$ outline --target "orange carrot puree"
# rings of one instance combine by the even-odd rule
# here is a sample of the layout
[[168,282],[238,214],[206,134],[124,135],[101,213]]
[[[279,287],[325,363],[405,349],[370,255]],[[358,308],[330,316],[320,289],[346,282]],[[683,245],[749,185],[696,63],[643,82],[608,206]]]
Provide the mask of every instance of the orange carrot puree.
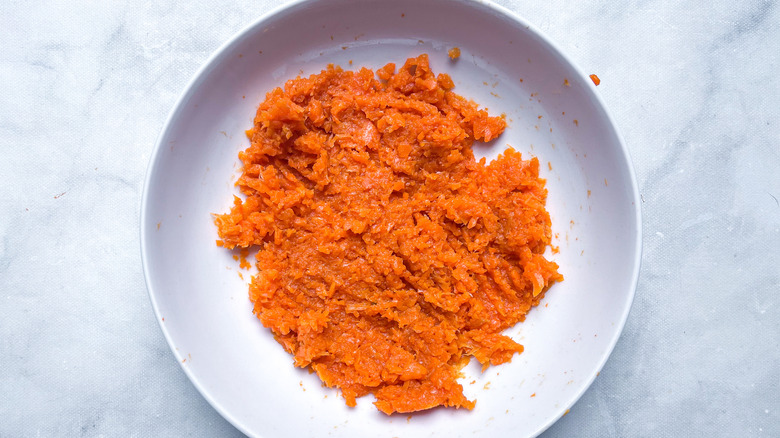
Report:
[[357,397],[373,393],[376,407],[385,413],[420,411],[442,405],[473,408],[456,379],[471,356],[484,366],[503,364],[524,348],[500,332],[524,320],[526,313],[541,300],[552,283],[563,279],[556,264],[542,257],[551,240],[550,218],[545,209],[546,194],[537,159],[523,160],[512,148],[490,163],[475,160],[472,150],[473,141],[489,141],[500,135],[507,125],[502,117],[492,117],[474,103],[452,92],[453,82],[447,74],[433,75],[427,54],[408,59],[398,71],[392,62],[375,73],[366,68],[353,72],[332,66],[307,78],[296,78],[269,92],[257,111],[253,128],[247,131],[252,146],[239,154],[244,170],[237,184],[246,199],[236,197],[231,212],[215,216],[221,243],[226,249],[256,247],[259,272],[248,287],[255,314],[300,367],[311,367],[326,385],[339,387],[349,406],[355,406]]

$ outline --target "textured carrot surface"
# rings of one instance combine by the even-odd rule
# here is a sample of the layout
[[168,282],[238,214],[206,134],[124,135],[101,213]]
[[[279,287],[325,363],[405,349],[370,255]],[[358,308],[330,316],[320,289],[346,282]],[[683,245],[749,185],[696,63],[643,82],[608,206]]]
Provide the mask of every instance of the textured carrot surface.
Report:
[[333,66],[307,78],[296,78],[266,95],[248,132],[252,146],[239,154],[244,170],[237,183],[245,199],[235,198],[231,212],[216,216],[220,245],[230,248],[257,247],[257,272],[248,288],[255,314],[300,367],[310,367],[327,386],[340,388],[348,406],[354,406],[357,398],[372,392],[377,409],[386,413],[418,411],[444,405],[472,409],[476,403],[466,398],[458,381],[461,368],[474,356],[484,367],[507,362],[524,347],[501,333],[524,319],[527,312],[540,301],[551,284],[562,279],[557,265],[542,256],[551,239],[550,217],[545,209],[546,193],[536,157],[526,161],[511,148],[490,163],[475,160],[472,150],[473,141],[490,141],[502,133],[506,125],[503,117],[492,117],[474,103],[454,93],[451,77],[430,71],[427,54],[408,59],[398,71],[393,63],[378,70],[345,71]]

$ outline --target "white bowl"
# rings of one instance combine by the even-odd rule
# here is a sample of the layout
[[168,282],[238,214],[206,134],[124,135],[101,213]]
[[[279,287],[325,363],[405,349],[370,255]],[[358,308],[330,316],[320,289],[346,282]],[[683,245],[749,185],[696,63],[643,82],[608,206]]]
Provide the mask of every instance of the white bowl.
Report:
[[[171,349],[190,379],[212,406],[244,433],[262,437],[320,436],[360,437],[535,436],[564,414],[590,385],[614,348],[628,314],[638,277],[641,246],[640,215],[636,183],[624,144],[591,81],[533,26],[494,4],[459,0],[397,0],[391,1],[313,0],[285,5],[237,34],[208,60],[186,89],[163,128],[150,163],[143,198],[141,221],[142,258],[151,300]],[[475,145],[475,154],[493,158],[508,145],[540,159],[549,190],[548,205],[560,252],[552,256],[566,280],[553,286],[540,306],[530,312],[526,321],[507,332],[525,346],[525,352],[506,364],[480,372],[476,365],[465,368],[464,392],[478,401],[474,410],[436,409],[411,416],[387,416],[375,410],[370,396],[359,399],[357,408],[348,408],[336,390],[323,388],[316,376],[293,367],[292,359],[254,317],[247,293],[248,273],[241,280],[232,253],[215,245],[217,234],[211,213],[228,212],[240,164],[236,154],[249,145],[244,133],[251,126],[256,107],[268,91],[295,75],[317,73],[329,63],[377,68],[391,61],[397,64],[421,53],[429,53],[434,72],[447,72],[454,78],[456,92],[473,99],[496,115],[505,112],[510,126],[493,146]],[[449,60],[446,50],[458,46],[463,54],[455,63]]]

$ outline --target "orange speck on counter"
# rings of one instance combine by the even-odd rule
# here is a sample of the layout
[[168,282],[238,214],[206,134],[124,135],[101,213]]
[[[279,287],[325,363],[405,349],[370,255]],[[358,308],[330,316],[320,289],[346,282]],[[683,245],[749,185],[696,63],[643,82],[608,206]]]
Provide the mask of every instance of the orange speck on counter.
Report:
[[570,411],[570,409],[567,409],[562,416],[563,417],[565,417]]
[[454,47],[448,51],[448,55],[450,59],[455,60],[459,58],[461,54],[461,50],[458,47]]
[[600,83],[601,82],[599,78],[596,74],[591,74],[589,76],[595,85],[598,86]]
[[573,122],[576,126],[579,126],[579,123],[577,119],[574,119]]
[[570,87],[570,83],[566,77],[564,80],[564,86],[569,87]]
[[377,409],[387,414],[412,412],[443,406],[473,409],[475,401],[467,399],[458,380],[462,367],[473,357],[485,368],[508,362],[524,348],[501,332],[522,321],[555,282],[563,280],[557,265],[543,256],[552,239],[550,216],[545,209],[547,193],[536,158],[525,159],[511,147],[490,163],[474,158],[472,143],[497,138],[507,126],[503,117],[492,117],[473,102],[454,93],[450,76],[431,72],[427,54],[408,59],[399,69],[393,63],[376,70],[345,71],[332,65],[317,75],[296,78],[269,92],[257,110],[253,128],[247,131],[252,145],[238,154],[244,170],[237,184],[244,198],[235,197],[231,211],[214,217],[222,245],[228,249],[256,247],[258,272],[251,280],[248,293],[258,319],[293,358],[295,366],[315,371],[326,387],[338,387],[349,406],[356,406],[356,398],[373,393]]
[[533,395],[532,393],[530,397],[535,397],[536,395],[536,393],[533,393]]

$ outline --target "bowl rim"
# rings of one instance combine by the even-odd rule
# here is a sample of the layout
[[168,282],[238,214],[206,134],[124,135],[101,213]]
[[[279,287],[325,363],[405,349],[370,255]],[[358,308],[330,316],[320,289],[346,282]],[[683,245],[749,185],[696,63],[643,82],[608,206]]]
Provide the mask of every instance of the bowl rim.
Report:
[[[213,52],[203,63],[185,86],[169,113],[157,137],[148,162],[141,199],[140,214],[140,248],[145,284],[158,323],[170,349],[182,370],[199,393],[218,413],[246,436],[256,436],[244,423],[234,416],[204,388],[191,368],[184,366],[177,352],[172,338],[162,320],[155,293],[151,285],[150,268],[147,253],[147,239],[150,233],[146,226],[149,218],[147,209],[151,179],[159,164],[158,158],[163,147],[161,143],[177,115],[219,58],[235,45],[239,44],[248,34],[285,14],[293,13],[309,4],[320,3],[328,0],[295,0],[272,8],[260,16],[233,35]],[[634,244],[636,249],[632,268],[630,293],[611,339],[595,370],[570,400],[559,408],[562,415],[553,417],[538,426],[531,436],[535,437],[544,432],[564,416],[590,388],[611,355],[622,334],[633,304],[640,276],[643,247],[642,215],[640,197],[635,171],[628,148],[612,114],[600,94],[596,92],[595,85],[588,85],[585,92],[603,111],[618,141],[629,177],[630,189],[633,199],[636,235]],[[586,84],[591,84],[589,76],[549,37],[537,27],[515,12],[489,0],[449,0],[470,7],[483,8],[516,22],[537,37],[576,72]]]

